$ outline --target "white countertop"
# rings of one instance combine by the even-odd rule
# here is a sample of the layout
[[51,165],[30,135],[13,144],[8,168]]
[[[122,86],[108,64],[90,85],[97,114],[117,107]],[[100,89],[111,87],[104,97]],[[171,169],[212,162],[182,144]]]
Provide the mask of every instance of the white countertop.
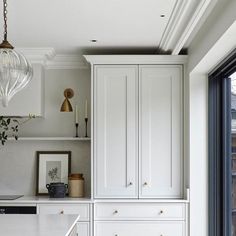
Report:
[[10,204],[17,205],[22,205],[22,204],[26,205],[47,204],[70,204],[89,203],[110,202],[136,202],[143,203],[147,202],[158,203],[187,203],[190,201],[187,199],[100,199],[80,198],[72,198],[68,197],[62,198],[51,198],[47,196],[24,196],[14,200],[0,200],[0,205],[12,205]]
[[0,215],[0,235],[7,236],[21,235],[28,236],[68,236],[72,230],[78,220],[79,216],[75,215]]
[[0,204],[32,204],[47,203],[45,204],[54,203],[62,204],[65,203],[91,203],[91,199],[87,198],[71,198],[67,197],[63,198],[51,198],[48,196],[24,196],[14,200],[0,200]]

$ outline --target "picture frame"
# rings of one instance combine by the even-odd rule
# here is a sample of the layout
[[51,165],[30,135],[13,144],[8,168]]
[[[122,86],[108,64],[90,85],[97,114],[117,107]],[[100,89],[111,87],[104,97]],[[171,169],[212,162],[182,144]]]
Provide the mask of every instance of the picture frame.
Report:
[[65,184],[68,184],[68,177],[71,171],[71,151],[38,151],[36,152],[37,158],[37,176],[36,191],[36,195],[48,195],[48,191],[46,187],[46,183],[47,184],[58,182],[61,182]]

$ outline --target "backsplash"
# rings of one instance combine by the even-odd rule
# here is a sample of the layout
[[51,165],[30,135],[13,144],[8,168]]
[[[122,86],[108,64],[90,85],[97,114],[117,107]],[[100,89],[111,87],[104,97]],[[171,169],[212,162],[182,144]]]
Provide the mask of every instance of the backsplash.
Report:
[[83,173],[85,180],[85,196],[89,198],[91,191],[90,180],[91,176],[90,165],[90,141],[8,141],[5,145],[0,147],[0,194],[14,194],[35,195],[36,185],[36,173],[37,169],[36,164],[36,151],[72,151],[71,168],[72,173]]

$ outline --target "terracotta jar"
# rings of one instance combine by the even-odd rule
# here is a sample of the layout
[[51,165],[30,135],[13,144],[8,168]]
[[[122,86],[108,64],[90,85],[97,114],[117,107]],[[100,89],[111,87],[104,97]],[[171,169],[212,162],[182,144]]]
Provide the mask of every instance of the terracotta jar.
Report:
[[78,173],[76,174],[70,174],[69,177],[69,188],[68,186],[69,197],[84,197],[84,181],[83,174]]

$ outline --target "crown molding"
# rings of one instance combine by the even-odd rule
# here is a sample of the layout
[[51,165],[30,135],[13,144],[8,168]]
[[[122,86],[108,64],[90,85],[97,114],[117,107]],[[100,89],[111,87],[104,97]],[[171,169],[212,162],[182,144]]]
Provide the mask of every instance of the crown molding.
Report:
[[86,61],[83,57],[84,56],[77,55],[73,55],[59,54],[54,57],[53,60],[48,60],[45,66],[46,69],[88,69],[89,67],[88,63]]
[[56,54],[56,52],[54,48],[16,48],[16,52],[17,51],[21,53],[28,59],[31,64],[39,64],[43,65],[46,69],[88,69],[89,65],[83,57],[82,55]]
[[40,64],[45,65],[47,61],[52,59],[55,57],[56,53],[54,49],[55,48],[15,48],[15,50],[23,54],[30,62],[30,63],[35,64]]
[[125,65],[132,64],[130,65],[137,64],[141,64],[145,65],[150,64],[148,65],[155,64],[186,64],[187,62],[187,56],[185,55],[84,55],[84,56],[88,62],[92,65],[110,64],[127,64]]
[[182,48],[196,28],[197,24],[200,22],[201,18],[204,14],[212,2],[216,2],[216,0],[201,0],[197,1],[189,0],[177,0],[176,4],[166,28],[160,42],[159,46],[162,50],[166,51],[171,50],[173,55],[178,55]]

